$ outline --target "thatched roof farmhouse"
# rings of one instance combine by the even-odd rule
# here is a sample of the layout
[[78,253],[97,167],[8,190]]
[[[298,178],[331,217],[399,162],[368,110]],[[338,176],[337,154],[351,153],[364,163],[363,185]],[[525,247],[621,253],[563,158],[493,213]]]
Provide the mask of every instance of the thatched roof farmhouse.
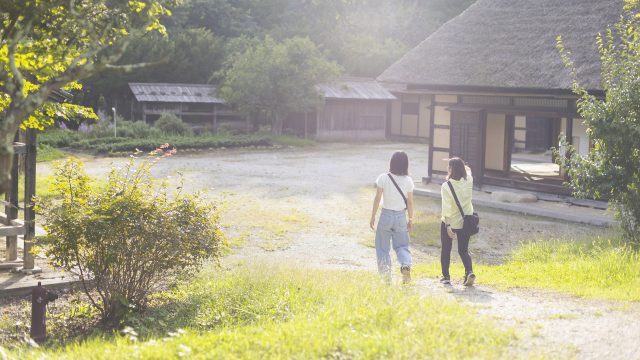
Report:
[[566,136],[582,152],[588,151],[590,143],[575,108],[576,97],[571,90],[571,73],[564,65],[555,41],[560,35],[575,64],[579,83],[594,92],[600,91],[600,62],[596,44],[596,35],[615,23],[622,13],[624,0],[478,0],[465,11],[445,24],[376,78],[399,98],[392,106],[391,134],[420,138],[429,143],[430,161],[427,180],[437,180],[446,173],[445,157],[462,156],[471,165],[479,186],[487,184],[504,185],[551,192],[567,192],[561,185],[565,174],[552,164],[549,148],[557,145],[558,135]]

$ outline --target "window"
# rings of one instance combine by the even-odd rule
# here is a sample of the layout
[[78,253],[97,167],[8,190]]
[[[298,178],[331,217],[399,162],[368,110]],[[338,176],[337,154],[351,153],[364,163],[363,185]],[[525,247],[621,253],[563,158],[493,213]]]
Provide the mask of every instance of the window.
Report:
[[402,102],[401,109],[402,115],[418,115],[419,113],[419,103]]

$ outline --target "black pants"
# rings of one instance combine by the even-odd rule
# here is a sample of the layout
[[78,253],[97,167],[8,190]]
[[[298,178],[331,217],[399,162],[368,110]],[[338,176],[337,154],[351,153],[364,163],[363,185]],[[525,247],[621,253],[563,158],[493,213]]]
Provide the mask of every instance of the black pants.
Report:
[[[450,260],[450,256],[452,248],[452,238],[449,237],[445,223],[441,222],[441,260],[442,276],[449,278],[450,276],[449,272]],[[457,236],[458,246],[458,252],[465,268],[465,274],[472,272],[472,260],[468,252],[468,248],[470,236],[459,230],[454,230]]]

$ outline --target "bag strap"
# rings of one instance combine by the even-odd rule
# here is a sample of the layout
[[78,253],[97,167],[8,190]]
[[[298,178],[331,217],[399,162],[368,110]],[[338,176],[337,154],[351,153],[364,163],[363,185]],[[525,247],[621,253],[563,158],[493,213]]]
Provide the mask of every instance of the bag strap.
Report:
[[404,194],[394,179],[390,173],[387,174],[391,180],[402,197],[404,201],[405,205],[405,209],[408,207],[407,202],[407,200]]
[[450,189],[455,201],[460,212],[464,220],[464,213],[460,203],[458,199],[455,191],[450,181],[447,181],[447,183]]

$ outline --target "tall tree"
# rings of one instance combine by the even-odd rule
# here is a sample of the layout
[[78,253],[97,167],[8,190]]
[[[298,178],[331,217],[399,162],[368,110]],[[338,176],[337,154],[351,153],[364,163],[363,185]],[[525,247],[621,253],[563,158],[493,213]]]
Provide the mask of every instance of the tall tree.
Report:
[[[611,204],[615,207],[626,238],[640,249],[640,18],[637,13],[640,8],[639,1],[628,1],[625,12],[620,21],[603,35],[598,36],[597,42],[602,63],[601,72],[601,83],[606,97],[600,98],[588,93],[586,89],[579,85],[578,79],[574,80],[574,90],[580,97],[577,104],[579,113],[583,119],[590,139],[594,145],[586,156],[582,156],[572,147],[564,143],[569,149],[569,158],[559,157],[562,166],[569,170],[570,184],[578,196],[601,197],[609,198]],[[571,60],[571,54],[564,49],[561,37],[558,44],[565,61],[575,77],[576,69]]]
[[13,135],[21,125],[29,127],[42,127],[52,122],[54,117],[60,114],[84,111],[80,108],[67,105],[46,104],[47,99],[52,92],[62,88],[80,88],[78,81],[109,68],[130,68],[135,65],[114,65],[122,55],[128,44],[127,39],[131,34],[153,31],[163,32],[164,28],[159,21],[160,16],[170,14],[161,0],[26,0],[20,1],[0,0],[0,193],[6,192],[9,182]]
[[107,96],[111,101],[115,100],[119,102],[130,98],[131,94],[128,86],[129,82],[207,83],[212,73],[219,70],[223,61],[224,49],[222,39],[216,36],[206,29],[200,28],[191,28],[183,29],[167,29],[166,36],[156,33],[147,34],[130,39],[130,45],[117,64],[145,63],[149,65],[130,72],[124,72],[116,70],[102,72],[84,81],[85,92],[91,92],[86,96],[84,105],[95,107],[101,95]]
[[263,111],[271,121],[273,134],[281,134],[285,116],[290,112],[311,110],[320,103],[321,98],[315,86],[319,83],[327,81],[339,73],[338,65],[327,60],[312,41],[307,38],[294,37],[279,43],[269,36],[261,41],[250,41],[244,51],[239,51],[228,60],[226,69],[222,72],[223,82],[221,89],[221,94],[227,102],[234,105],[247,114],[253,114]]

